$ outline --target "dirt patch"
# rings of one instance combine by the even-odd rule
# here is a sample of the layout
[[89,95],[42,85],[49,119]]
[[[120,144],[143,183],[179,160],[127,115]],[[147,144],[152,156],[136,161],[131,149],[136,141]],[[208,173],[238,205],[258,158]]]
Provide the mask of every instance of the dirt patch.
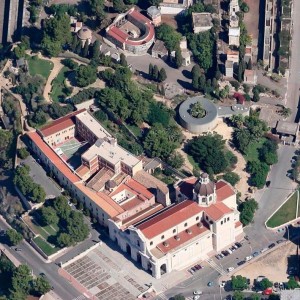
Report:
[[177,15],[163,15],[161,16],[162,22],[160,23],[165,23],[169,25],[175,29],[177,29],[177,21],[176,23],[175,16]]
[[244,21],[249,34],[252,38],[253,42],[255,39],[257,43],[257,41],[259,32],[259,9],[260,1],[256,0],[244,0],[248,5],[250,10],[249,11],[248,13],[245,13],[244,17]]
[[288,273],[287,271],[288,267],[288,263],[291,263],[291,260],[296,257],[297,245],[291,242],[287,244],[283,244],[278,248],[270,253],[248,265],[241,270],[236,272],[234,275],[241,275],[251,279],[252,280],[256,278],[261,275],[266,276],[270,280],[274,282],[281,282],[287,281]]

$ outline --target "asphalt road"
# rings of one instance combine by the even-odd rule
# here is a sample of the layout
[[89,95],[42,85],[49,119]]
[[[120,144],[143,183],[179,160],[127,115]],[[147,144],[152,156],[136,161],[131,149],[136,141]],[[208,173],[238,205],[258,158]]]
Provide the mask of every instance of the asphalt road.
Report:
[[[286,176],[288,170],[291,169],[291,160],[296,149],[294,147],[281,145],[278,152],[279,158],[279,162],[272,167],[268,178],[271,182],[270,187],[257,192],[253,197],[259,202],[259,209],[256,213],[253,224],[249,225],[244,229],[245,233],[249,237],[249,241],[246,240],[242,241],[243,246],[232,254],[220,260],[212,257],[213,265],[217,264],[217,269],[221,269],[226,273],[227,268],[231,267],[238,268],[237,263],[254,252],[259,251],[276,241],[288,237],[285,231],[280,233],[271,231],[266,229],[264,223],[268,218],[284,201],[289,194],[295,189],[296,185],[293,181]],[[192,277],[178,285],[165,292],[163,296],[156,299],[165,299],[164,296],[171,297],[180,293],[187,297],[191,297],[194,290],[200,290],[204,292],[201,298],[209,300],[214,299],[222,299],[229,293],[219,288],[220,273],[208,263],[204,263],[205,268],[196,272]],[[214,283],[214,287],[208,287],[207,284],[210,281]],[[291,228],[290,235],[295,234]]]
[[290,66],[290,75],[288,83],[287,94],[287,101],[286,106],[292,109],[292,113],[288,120],[294,122],[297,114],[297,110],[299,99],[300,75],[300,58],[299,54],[300,44],[300,37],[299,33],[300,29],[300,1],[294,0],[293,3],[293,9],[292,20],[293,24],[292,41],[291,53],[292,53],[291,57]]
[[[71,300],[81,296],[82,294],[75,289],[70,283],[58,274],[58,268],[57,264],[53,263],[47,263],[27,242],[23,241],[17,247],[23,250],[17,252],[5,245],[3,245],[13,256],[23,264],[27,264],[33,271],[34,275],[39,275],[40,273],[44,273],[51,284],[54,288],[53,292],[55,299]],[[88,248],[93,244],[94,244],[93,239],[98,240],[99,234],[96,230],[92,230],[92,234],[90,238],[78,245],[73,248],[66,254],[62,257],[57,260],[60,261],[66,261],[77,255]],[[0,216],[0,229],[7,230],[9,227],[5,221]]]

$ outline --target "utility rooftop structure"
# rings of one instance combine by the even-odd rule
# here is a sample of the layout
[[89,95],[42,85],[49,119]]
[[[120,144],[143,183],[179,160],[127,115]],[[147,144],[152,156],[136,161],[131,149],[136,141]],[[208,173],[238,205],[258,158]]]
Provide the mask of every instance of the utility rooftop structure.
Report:
[[211,14],[209,13],[192,13],[193,25],[193,29],[194,33],[197,33],[206,31],[210,30],[213,26]]

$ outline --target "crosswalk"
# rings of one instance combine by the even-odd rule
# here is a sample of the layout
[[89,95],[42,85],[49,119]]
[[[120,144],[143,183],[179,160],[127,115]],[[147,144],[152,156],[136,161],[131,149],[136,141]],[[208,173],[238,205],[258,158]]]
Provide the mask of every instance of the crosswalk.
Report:
[[72,299],[73,300],[85,300],[89,299],[87,298],[83,295],[81,295],[77,297]]
[[227,273],[221,266],[216,263],[211,259],[207,259],[207,261],[206,259],[207,263],[221,275],[226,275]]

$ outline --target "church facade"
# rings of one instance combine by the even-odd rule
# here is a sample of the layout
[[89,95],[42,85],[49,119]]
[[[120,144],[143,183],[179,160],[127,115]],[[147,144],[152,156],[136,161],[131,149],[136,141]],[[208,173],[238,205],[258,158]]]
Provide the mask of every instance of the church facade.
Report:
[[242,225],[239,220],[239,214],[236,203],[236,194],[232,186],[226,182],[221,180],[216,183],[209,180],[209,176],[204,172],[198,179],[194,177],[182,181],[175,187],[176,191],[177,203],[161,209],[154,213],[132,224],[122,230],[115,222],[111,222],[110,227],[110,236],[112,240],[116,241],[123,251],[129,253],[133,259],[141,264],[144,269],[151,273],[156,278],[160,278],[163,274],[186,267],[200,260],[206,259],[210,256],[230,246],[235,242],[242,237],[243,232]]

